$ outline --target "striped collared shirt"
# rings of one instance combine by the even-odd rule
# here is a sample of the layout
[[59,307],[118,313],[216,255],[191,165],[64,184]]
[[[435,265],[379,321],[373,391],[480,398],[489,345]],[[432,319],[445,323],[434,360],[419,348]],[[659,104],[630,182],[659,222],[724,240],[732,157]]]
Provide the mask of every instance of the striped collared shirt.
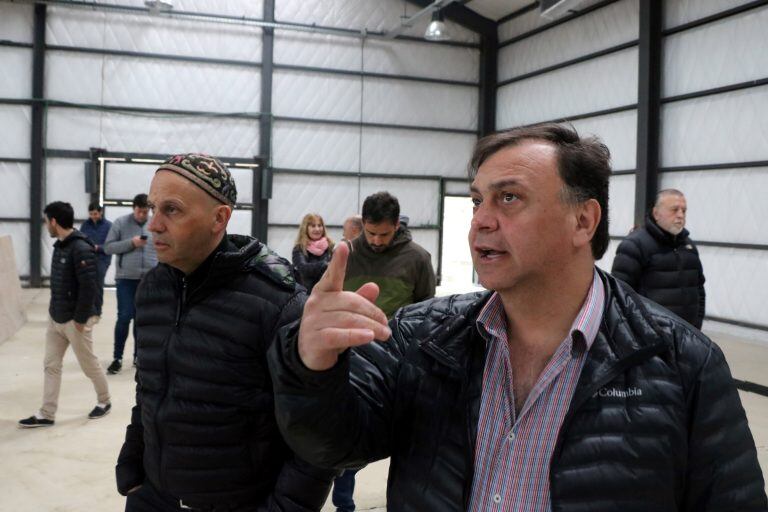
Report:
[[479,315],[477,321],[478,327],[486,341],[487,347],[474,465],[474,475],[469,511],[474,512],[551,511],[549,472],[551,459],[562,423],[567,412],[587,354],[599,330],[605,299],[603,283],[595,271],[592,284],[582,307],[572,324],[569,335],[559,346],[537,380],[520,412],[519,417],[515,417],[512,368],[509,357],[506,316],[500,296],[494,293]]

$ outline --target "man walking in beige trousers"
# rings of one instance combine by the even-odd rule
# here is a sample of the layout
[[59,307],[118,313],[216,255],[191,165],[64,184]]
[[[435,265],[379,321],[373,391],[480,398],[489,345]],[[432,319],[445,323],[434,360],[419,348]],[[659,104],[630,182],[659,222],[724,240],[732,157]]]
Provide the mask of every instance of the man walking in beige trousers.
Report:
[[46,227],[51,237],[58,239],[54,246],[51,268],[51,296],[49,308],[50,317],[47,331],[45,348],[43,405],[37,413],[30,417],[19,421],[19,428],[29,428],[53,426],[60,392],[62,363],[67,348],[71,345],[83,372],[93,383],[97,396],[97,404],[87,416],[91,419],[98,419],[109,413],[111,406],[108,386],[104,370],[94,352],[92,333],[93,325],[100,319],[96,314],[96,299],[99,285],[94,247],[85,235],[73,228],[74,212],[71,204],[59,201],[48,204],[44,211]]

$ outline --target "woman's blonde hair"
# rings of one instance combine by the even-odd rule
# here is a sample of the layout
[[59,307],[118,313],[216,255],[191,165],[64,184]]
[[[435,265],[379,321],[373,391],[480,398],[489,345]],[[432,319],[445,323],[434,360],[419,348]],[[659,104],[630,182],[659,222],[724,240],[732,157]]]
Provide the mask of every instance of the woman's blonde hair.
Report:
[[334,243],[328,234],[326,228],[323,218],[319,214],[311,213],[307,213],[303,218],[300,226],[298,235],[296,239],[295,246],[299,246],[302,251],[305,255],[307,252],[307,246],[311,240],[310,239],[308,233],[309,225],[314,222],[319,222],[323,228],[323,236],[327,238],[329,245],[329,250],[333,251]]

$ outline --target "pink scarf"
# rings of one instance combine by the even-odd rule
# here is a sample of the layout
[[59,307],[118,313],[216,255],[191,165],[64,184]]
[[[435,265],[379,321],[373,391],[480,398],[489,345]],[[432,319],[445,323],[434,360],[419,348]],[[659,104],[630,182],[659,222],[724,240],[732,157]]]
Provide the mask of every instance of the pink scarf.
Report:
[[329,243],[326,237],[322,237],[321,239],[310,241],[309,242],[306,247],[307,251],[316,256],[322,256],[327,250],[329,246]]

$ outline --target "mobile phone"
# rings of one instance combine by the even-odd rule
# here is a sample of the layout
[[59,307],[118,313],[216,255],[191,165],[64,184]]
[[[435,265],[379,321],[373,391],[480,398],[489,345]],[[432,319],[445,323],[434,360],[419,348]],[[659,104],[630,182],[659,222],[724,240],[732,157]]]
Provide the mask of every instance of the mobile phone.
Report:
[[148,236],[146,234],[142,234],[140,237],[141,240],[147,240]]

